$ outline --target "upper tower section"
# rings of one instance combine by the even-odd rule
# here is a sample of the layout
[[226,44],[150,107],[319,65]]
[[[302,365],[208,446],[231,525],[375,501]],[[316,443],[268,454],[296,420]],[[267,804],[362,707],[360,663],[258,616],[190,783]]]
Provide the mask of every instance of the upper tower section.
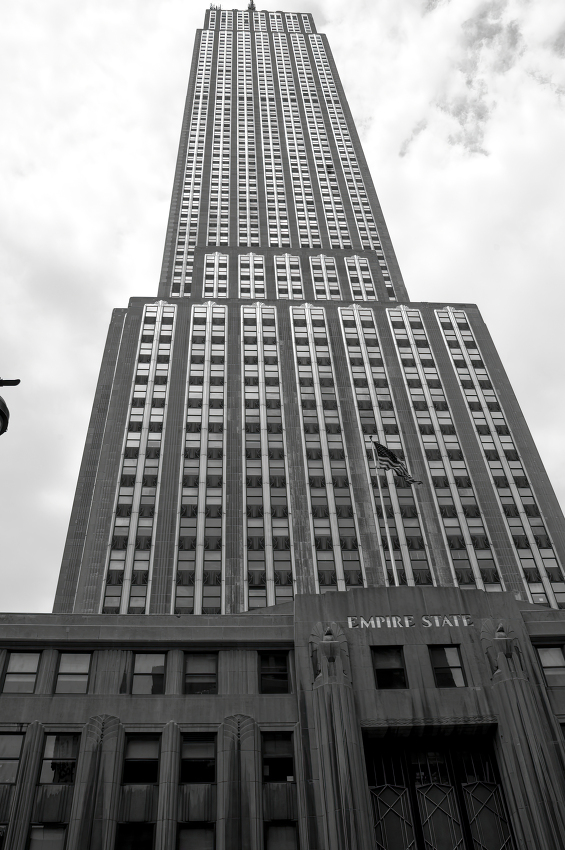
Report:
[[[408,297],[358,136],[326,37],[317,33],[311,14],[301,13],[224,10],[212,8],[206,11],[204,29],[197,32],[183,121],[158,297],[240,297],[249,277],[241,272],[241,258],[245,255],[244,267],[253,267],[256,254],[266,277],[262,296],[268,300],[280,297],[276,281],[277,256],[300,257],[305,275],[311,275],[316,297],[349,300],[405,301]],[[335,272],[338,284],[329,295]],[[225,279],[219,272],[220,265],[226,269]]]

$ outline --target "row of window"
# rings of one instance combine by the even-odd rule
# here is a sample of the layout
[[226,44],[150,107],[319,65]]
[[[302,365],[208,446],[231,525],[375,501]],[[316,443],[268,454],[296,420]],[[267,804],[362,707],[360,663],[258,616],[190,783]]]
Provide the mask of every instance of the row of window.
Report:
[[[300,257],[284,254],[273,257],[276,299],[304,299],[304,285]],[[343,297],[338,269],[339,259],[321,255],[310,257],[310,271],[316,300],[339,300]],[[266,285],[265,256],[254,253],[239,255],[239,283],[238,298],[262,299],[268,296]],[[378,297],[369,262],[366,258],[354,256],[345,258],[345,267],[351,294],[351,301],[377,301]],[[229,290],[229,258],[227,254],[216,253],[205,255],[204,266],[203,298],[227,298]]]
[[[166,665],[167,653],[137,653],[133,654],[133,664],[129,675],[124,675],[119,692],[137,695],[165,694]],[[53,682],[53,694],[83,694],[88,693],[92,662],[92,653],[78,653],[60,652]],[[1,692],[11,694],[31,694],[35,692],[41,656],[41,652],[9,652],[6,662],[1,683]],[[218,653],[194,653],[186,652],[184,656],[184,676],[183,693],[191,695],[209,695],[218,693]],[[277,694],[288,693],[290,685],[287,652],[259,652],[257,670],[259,694]]]
[[[265,31],[269,29],[275,32],[284,32],[285,28],[290,32],[299,32],[302,26],[305,32],[312,32],[312,17],[307,14],[286,13],[274,12],[269,13],[254,11],[237,11],[235,19],[237,30],[250,30],[251,24],[255,31]],[[222,11],[220,7],[214,7],[212,3],[210,10],[206,13],[208,17],[207,26],[211,29],[219,28],[223,30],[233,28],[234,18],[232,11]]]

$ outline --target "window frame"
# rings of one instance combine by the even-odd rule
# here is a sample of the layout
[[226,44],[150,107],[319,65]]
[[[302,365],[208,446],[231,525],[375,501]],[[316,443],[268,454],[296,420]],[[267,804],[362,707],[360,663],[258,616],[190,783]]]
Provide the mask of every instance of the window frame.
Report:
[[[134,696],[161,696],[165,694],[167,665],[167,651],[162,652],[134,652],[131,679],[130,694]],[[144,656],[158,656],[163,658],[163,674],[140,673],[136,673],[136,664],[137,658]],[[136,678],[139,679],[152,675],[162,675],[162,691],[155,691],[151,690],[150,692],[140,691],[135,691],[134,688],[136,682]]]
[[[190,784],[206,785],[207,784],[216,784],[217,780],[217,733],[183,733],[181,740],[181,749],[179,771],[179,785]],[[214,778],[210,780],[200,780],[202,781],[187,780],[182,778],[183,770],[183,762],[202,762],[204,761],[213,761],[213,766]],[[201,758],[191,759],[183,758],[184,744],[189,742],[207,744],[212,744],[213,750],[213,759],[207,759]]]
[[[75,695],[77,696],[87,694],[90,686],[90,678],[92,670],[93,651],[81,652],[75,652],[59,651],[56,673],[54,678],[53,693],[55,695],[66,695],[64,696]],[[59,676],[61,675],[61,663],[64,656],[74,656],[72,655],[89,656],[88,670],[86,674],[86,688],[82,691],[58,691]],[[63,673],[63,675],[80,676],[84,676],[84,673],[70,674]]]
[[[160,777],[160,762],[162,738],[161,734],[157,733],[126,733],[123,753],[121,777],[120,785],[158,785]],[[151,782],[142,781],[136,782],[125,781],[126,766],[126,762],[156,762],[157,764],[157,775],[155,780]],[[140,741],[157,741],[158,745],[158,754],[157,759],[145,759],[127,758],[127,753],[128,743],[135,740]]]
[[[435,687],[439,689],[452,688],[461,688],[468,687],[468,683],[463,662],[460,644],[429,644],[428,649],[430,661],[434,676]],[[433,656],[434,650],[449,650],[456,650],[459,660],[459,666],[447,665],[435,666]],[[454,682],[453,684],[438,684],[438,677],[436,674],[438,670],[460,670],[464,684],[458,685]]]
[[[258,692],[263,695],[278,696],[292,693],[292,685],[288,650],[259,650],[257,653],[258,669]],[[264,672],[262,668],[262,658],[270,655],[284,655],[286,659],[286,676],[287,690],[283,691],[263,690],[263,676],[268,674],[268,669]]]
[[[41,761],[37,783],[38,785],[74,785],[76,780],[76,768],[78,761],[81,735],[73,732],[49,732],[45,734],[43,749],[43,755]],[[45,762],[60,762],[73,763],[72,778],[71,782],[48,782],[42,781],[43,767]],[[48,758],[45,754],[48,744],[49,738],[56,738],[62,736],[76,739],[74,749],[75,755],[68,758],[61,758],[54,756]]]
[[[550,688],[565,687],[565,645],[563,644],[555,643],[551,645],[536,645],[535,647],[538,659],[546,687]],[[548,668],[544,666],[540,652],[540,651],[549,649],[559,649],[563,657],[564,663],[562,667],[554,667]],[[564,680],[562,684],[552,684],[546,673],[546,669],[562,669]]]
[[[42,654],[41,650],[34,651],[30,650],[18,651],[20,650],[8,650],[3,672],[1,694],[34,694],[37,684],[37,680]],[[33,686],[32,690],[27,691],[5,690],[7,678],[11,674],[9,669],[11,658],[16,655],[37,655],[37,666],[34,674],[27,674],[30,675],[34,675]]]
[[0,786],[9,785],[15,785],[18,777],[21,757],[25,738],[25,733],[3,733],[1,733],[1,738],[9,737],[20,738],[20,747],[18,756],[15,758],[10,756],[0,757],[0,762],[15,762],[17,766],[13,781],[7,782],[0,782]]
[[[403,645],[396,645],[379,645],[371,646],[371,656],[376,690],[408,690],[409,686]],[[400,656],[401,666],[397,667],[389,667],[377,668],[376,663],[378,652],[387,650],[395,650],[399,652]],[[394,671],[403,670],[404,685],[385,685],[379,684],[377,673],[378,669]]]
[[[183,655],[183,694],[189,696],[203,696],[218,695],[218,679],[219,657],[218,651],[212,652],[197,652],[185,651]],[[213,656],[215,659],[215,682],[214,689],[203,690],[196,692],[188,690],[187,685],[187,676],[194,676],[193,681],[196,681],[196,676],[200,674],[193,674],[187,673],[187,662],[189,656],[197,656]],[[211,675],[213,674],[210,673],[201,675]]]

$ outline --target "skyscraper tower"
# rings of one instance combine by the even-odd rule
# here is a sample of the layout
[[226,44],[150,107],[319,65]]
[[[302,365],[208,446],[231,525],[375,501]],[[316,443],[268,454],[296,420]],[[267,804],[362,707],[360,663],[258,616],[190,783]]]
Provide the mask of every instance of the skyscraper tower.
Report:
[[[22,766],[0,804],[8,848],[121,848],[279,850],[536,848],[559,848],[565,824],[565,755],[558,721],[565,719],[565,573],[565,523],[540,458],[476,305],[410,302],[329,46],[310,14],[256,11],[251,3],[248,12],[210,7],[197,34],[182,127],[158,294],[134,297],[112,315],[52,615],[7,619],[0,636],[4,648],[0,743]],[[39,763],[58,758],[67,773],[39,773]],[[376,444],[392,452],[393,469],[377,462]],[[48,783],[77,790],[42,791]],[[410,473],[395,476],[396,458]]]

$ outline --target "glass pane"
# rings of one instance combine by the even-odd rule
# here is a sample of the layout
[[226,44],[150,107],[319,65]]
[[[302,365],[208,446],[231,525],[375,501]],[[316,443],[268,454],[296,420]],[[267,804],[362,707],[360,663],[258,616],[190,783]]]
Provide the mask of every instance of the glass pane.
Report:
[[19,758],[23,741],[23,735],[15,734],[0,734],[0,757],[5,758],[13,758],[17,759]]
[[565,667],[565,657],[561,648],[562,647],[552,647],[550,648],[540,648],[538,650],[541,661],[543,667]]
[[29,850],[63,850],[65,838],[65,827],[52,827],[32,826],[30,839]]
[[298,850],[296,827],[293,825],[271,825],[267,827],[266,842],[266,850]]
[[50,735],[46,736],[45,748],[44,753],[44,758],[69,759],[77,758],[78,748],[78,736],[74,735],[69,735],[59,734],[57,735]]
[[435,672],[436,684],[438,688],[449,687],[456,687],[455,676],[457,672],[461,673],[462,672],[447,667],[436,669]]
[[216,675],[198,674],[194,676],[187,676],[185,682],[185,693],[190,694],[217,694],[217,688]]
[[206,654],[202,653],[196,654],[186,654],[185,656],[185,672],[188,674],[203,674],[203,673],[216,675],[217,654]]
[[16,781],[18,766],[18,760],[10,761],[0,760],[0,784],[13,783]]
[[135,673],[144,673],[148,674],[155,673],[164,673],[165,658],[165,654],[136,654],[135,659]]
[[159,739],[129,739],[126,743],[126,759],[158,759],[159,755]]
[[215,746],[214,742],[183,740],[182,749],[182,759],[213,759],[215,754]]
[[561,686],[565,686],[565,668],[555,668],[551,669],[545,669],[545,674],[548,686],[554,687]]
[[136,823],[118,824],[116,842],[115,847],[121,850],[152,850],[153,844],[154,824]]
[[68,761],[45,759],[42,764],[39,782],[41,784],[73,784],[75,779],[76,761],[72,760]]
[[61,653],[59,671],[62,673],[87,674],[89,670],[90,660],[90,654],[77,654]]
[[164,694],[164,674],[160,673],[145,675],[147,674],[138,674],[134,675],[132,685],[132,694]]
[[5,678],[3,690],[4,693],[34,693],[36,678],[36,673],[7,673]]
[[8,673],[36,673],[37,671],[39,661],[40,653],[10,653],[10,657],[8,667]]
[[447,662],[450,667],[459,667],[461,662],[460,661],[458,649],[455,647],[445,647],[444,649],[445,655]]
[[214,850],[214,827],[196,828],[192,828],[180,827],[178,834],[178,850]]
[[55,692],[58,693],[86,693],[88,684],[88,675],[76,675],[64,673],[60,673],[58,677]]
[[387,669],[402,668],[403,666],[402,653],[402,648],[398,647],[389,647],[387,648],[380,648],[374,652],[375,666],[378,669]]

